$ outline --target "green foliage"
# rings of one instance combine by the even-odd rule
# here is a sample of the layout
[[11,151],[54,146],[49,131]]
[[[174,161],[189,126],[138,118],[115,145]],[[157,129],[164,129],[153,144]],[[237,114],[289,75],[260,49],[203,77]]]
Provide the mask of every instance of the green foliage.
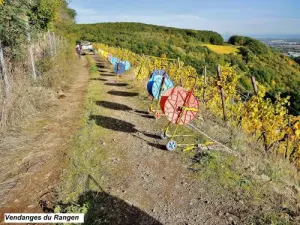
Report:
[[255,67],[250,69],[251,75],[254,75],[257,79],[258,82],[270,85],[273,77],[272,78],[272,73],[271,69],[265,68],[257,68]]
[[295,57],[294,60],[296,63],[300,64],[300,55],[299,57]]
[[4,0],[4,4],[0,5],[0,39],[5,49],[6,56],[12,59],[20,58],[23,54],[25,47],[28,43],[28,36],[30,35],[33,40],[36,34],[47,31],[49,29],[61,35],[69,33],[65,28],[72,26],[76,13],[73,9],[68,8],[67,2],[64,0],[17,0],[19,1],[11,0]]
[[[76,203],[69,205],[66,207],[64,207],[60,205],[56,205],[54,209],[54,213],[68,213],[72,214],[77,213],[87,214],[88,211],[90,206],[89,207],[89,203],[88,202],[81,205],[76,204]],[[70,223],[66,223],[63,225],[71,225]]]
[[90,204],[86,203],[81,206],[80,206],[76,204],[68,206],[65,208],[63,208],[59,205],[55,206],[54,211],[56,213],[81,213],[86,214],[88,210],[89,206],[89,205]]
[[235,45],[242,46],[244,46],[245,42],[245,37],[234,35],[236,36],[231,36],[228,41],[228,43]]
[[288,218],[280,217],[279,215],[273,214],[264,214],[257,218],[255,218],[255,224],[258,225],[290,225],[295,224],[287,219]]
[[24,21],[24,17],[30,8],[30,6],[26,0],[15,1],[13,0],[5,0],[3,5],[0,6],[0,39],[4,47],[9,49],[5,52],[8,57],[15,58],[21,56],[18,54],[21,47],[22,43],[24,43],[26,39],[26,22]]
[[37,4],[33,7],[30,16],[31,14],[31,17],[32,23],[44,30],[48,29],[54,18],[55,12],[55,6],[52,1],[40,0],[42,1],[37,2]]
[[[73,137],[72,146],[69,154],[70,160],[68,166],[62,176],[62,184],[60,193],[60,197],[64,203],[74,202],[78,201],[81,195],[85,192],[87,187],[92,190],[97,190],[98,188],[92,181],[88,186],[86,181],[89,174],[93,176],[101,171],[101,161],[107,159],[107,146],[99,145],[99,136],[103,141],[108,142],[104,137],[108,137],[109,130],[97,125],[94,120],[91,120],[91,115],[100,114],[101,109],[97,106],[96,101],[103,100],[103,91],[97,81],[92,81],[88,88],[87,98],[84,105],[85,111],[84,115],[80,121],[80,128],[77,134]],[[87,55],[88,66],[91,68],[95,66],[95,62],[91,56]],[[90,72],[91,79],[99,78],[99,74]],[[91,201],[85,201],[82,203],[87,203]],[[89,207],[92,205],[86,205]]]
[[237,36],[234,36],[230,37],[228,42],[233,45],[244,46],[248,47],[252,52],[256,54],[260,54],[267,53],[268,51],[268,47],[261,42],[255,39],[249,37]]
[[96,65],[92,65],[91,67],[90,65],[90,73],[97,73],[98,71],[98,67]]
[[249,78],[245,76],[242,76],[240,79],[240,84],[247,90],[251,90],[252,86],[252,85]]
[[249,91],[251,88],[250,75],[254,75],[260,83],[267,87],[269,92],[275,93],[276,92],[287,93],[291,95],[291,106],[300,111],[299,97],[300,71],[300,66],[296,64],[292,65],[289,58],[284,56],[268,47],[261,42],[252,38],[239,36],[233,36],[229,39],[229,43],[240,47],[238,54],[230,54],[224,55],[213,52],[202,45],[206,43],[217,44],[224,44],[221,36],[215,32],[209,31],[200,31],[165,27],[136,23],[103,23],[99,24],[82,24],[76,26],[77,40],[85,39],[94,42],[100,42],[109,45],[125,48],[139,54],[159,56],[164,53],[170,58],[180,58],[185,64],[193,66],[200,75],[206,64],[208,71],[208,76],[215,76],[217,64],[225,65],[228,63],[237,67],[238,73],[242,74],[240,84]]
[[190,58],[200,54],[197,53],[206,53],[210,51],[199,43],[223,44],[224,41],[221,35],[215,32],[209,31],[184,30],[180,29],[135,23],[103,23],[105,24],[81,25],[77,25],[78,39],[83,40],[85,39],[94,42],[99,42],[120,47],[129,49],[139,54],[144,54],[158,56],[164,53],[170,58],[175,58],[179,57],[183,58],[187,57],[188,61],[194,64],[197,69],[200,66],[196,66],[196,62]]

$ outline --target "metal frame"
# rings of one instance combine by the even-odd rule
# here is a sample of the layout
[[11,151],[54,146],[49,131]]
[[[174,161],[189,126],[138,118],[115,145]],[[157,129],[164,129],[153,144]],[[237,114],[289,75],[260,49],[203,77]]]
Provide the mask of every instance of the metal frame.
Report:
[[167,71],[169,70],[165,70],[165,72],[164,72],[161,84],[159,91],[159,98],[157,100],[156,109],[153,108],[153,106],[155,102],[155,98],[153,96],[152,99],[151,103],[148,110],[151,114],[151,112],[154,113],[156,119],[158,119],[162,116],[160,107],[161,93],[162,93],[166,78],[167,74]]
[[186,97],[183,106],[178,110],[181,110],[179,115],[176,120],[175,124],[175,128],[171,135],[169,132],[172,122],[170,121],[165,129],[161,135],[162,138],[165,139],[169,140],[166,145],[167,150],[172,151],[170,150],[174,150],[178,147],[177,146],[183,147],[186,146],[186,149],[192,147],[196,147],[199,145],[197,144],[185,144],[181,143],[177,144],[177,142],[173,139],[176,137],[190,137],[194,135],[182,135],[176,134],[180,125],[179,126],[179,122],[186,111],[190,111],[197,112],[199,111],[199,108],[190,108],[186,106],[189,101],[191,97],[194,92],[195,87],[197,82],[197,78],[195,77],[189,76],[190,79],[194,79],[195,80],[195,84],[194,85],[190,91],[187,91],[187,95]]

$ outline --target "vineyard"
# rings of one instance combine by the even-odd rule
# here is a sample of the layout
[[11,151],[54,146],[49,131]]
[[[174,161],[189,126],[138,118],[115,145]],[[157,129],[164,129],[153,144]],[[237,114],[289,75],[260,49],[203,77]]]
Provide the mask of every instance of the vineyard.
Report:
[[[256,83],[254,79],[252,81],[254,90],[251,95],[245,96],[238,91],[237,87],[240,76],[237,74],[236,69],[228,64],[220,67],[218,76],[213,76],[206,77],[206,68],[203,76],[199,76],[197,83],[196,94],[206,108],[215,115],[224,118],[226,124],[242,127],[243,131],[255,137],[263,142],[265,152],[270,153],[275,153],[281,155],[299,168],[300,164],[300,116],[293,116],[288,114],[289,101],[289,97],[283,98],[276,96],[274,101],[266,97],[267,88],[262,85]],[[107,57],[111,55],[115,56],[122,60],[128,60],[135,68],[136,80],[145,80],[152,71],[156,69],[166,69],[172,80],[177,84],[185,84],[185,88],[190,89],[191,85],[187,79],[191,75],[197,75],[196,68],[186,65],[178,59],[169,59],[163,54],[161,58],[136,54],[126,49],[112,47],[102,44],[95,45],[103,57]]]
[[[84,224],[146,225],[201,224],[217,225],[238,224],[300,224],[300,185],[299,181],[300,161],[300,66],[297,60],[282,54],[251,37],[233,36],[226,41],[219,32],[177,28],[133,22],[115,22],[82,24],[83,13],[91,19],[112,18],[111,11],[98,1],[86,5],[83,1],[51,0],[0,0],[0,208],[0,223],[6,222],[8,213],[43,213],[84,214]],[[141,13],[137,7],[139,3],[121,5],[122,16],[128,10]],[[161,7],[161,3],[149,2],[140,4],[147,11]],[[85,42],[93,43],[93,54],[87,54]],[[205,11],[205,7],[195,7],[196,1],[189,7]],[[154,14],[149,14],[147,18],[159,18]],[[79,17],[76,25],[77,11],[69,7],[77,8]],[[169,1],[170,6],[175,7],[174,2]]]

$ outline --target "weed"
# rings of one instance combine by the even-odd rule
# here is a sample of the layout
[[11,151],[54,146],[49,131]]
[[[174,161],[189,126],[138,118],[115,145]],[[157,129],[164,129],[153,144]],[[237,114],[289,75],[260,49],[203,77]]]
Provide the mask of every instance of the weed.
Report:
[[96,65],[92,65],[90,68],[90,73],[96,73],[98,71],[98,67]]
[[[54,213],[72,213],[70,214],[78,213],[87,214],[87,213],[89,209],[89,204],[88,202],[81,205],[75,204],[69,204],[65,206],[61,205],[58,204],[54,209]],[[69,223],[64,223],[64,225],[72,225]]]
[[255,218],[255,224],[258,225],[292,225],[293,223],[287,218],[281,217],[276,214],[265,214]]
[[[95,120],[91,120],[91,115],[100,114],[99,108],[96,104],[96,101],[102,100],[101,88],[97,81],[91,81],[89,85],[86,100],[84,106],[84,115],[81,119],[80,123],[81,127],[76,136],[74,137],[69,155],[69,161],[66,169],[62,176],[62,182],[60,194],[60,198],[65,202],[75,202],[86,189],[87,181],[87,177],[91,176],[96,177],[102,169],[100,162],[107,158],[104,147],[101,143],[104,141],[108,131],[96,124]],[[86,56],[89,63],[89,68],[93,68],[95,65],[91,56]],[[92,79],[98,76],[95,70],[90,69],[90,75]],[[92,190],[97,188],[94,184],[90,184],[88,188]]]
[[32,118],[45,113],[54,105],[57,99],[56,95],[56,91],[68,88],[74,79],[73,70],[74,72],[74,67],[75,57],[72,57],[72,47],[68,46],[59,52],[56,57],[51,58],[47,56],[40,59],[36,62],[36,66],[38,73],[38,80],[32,80],[31,76],[31,72],[28,68],[27,63],[19,63],[9,64],[8,70],[10,74],[10,83],[12,88],[8,96],[5,98],[0,97],[0,135],[5,135],[7,130],[15,130],[20,127],[26,125],[26,122],[32,121]]

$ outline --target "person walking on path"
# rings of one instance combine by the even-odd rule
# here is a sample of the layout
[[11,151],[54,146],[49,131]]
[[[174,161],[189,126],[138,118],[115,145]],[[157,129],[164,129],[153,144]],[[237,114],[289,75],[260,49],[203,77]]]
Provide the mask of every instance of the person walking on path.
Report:
[[77,43],[76,48],[76,52],[80,60],[81,56],[81,47],[80,43]]

